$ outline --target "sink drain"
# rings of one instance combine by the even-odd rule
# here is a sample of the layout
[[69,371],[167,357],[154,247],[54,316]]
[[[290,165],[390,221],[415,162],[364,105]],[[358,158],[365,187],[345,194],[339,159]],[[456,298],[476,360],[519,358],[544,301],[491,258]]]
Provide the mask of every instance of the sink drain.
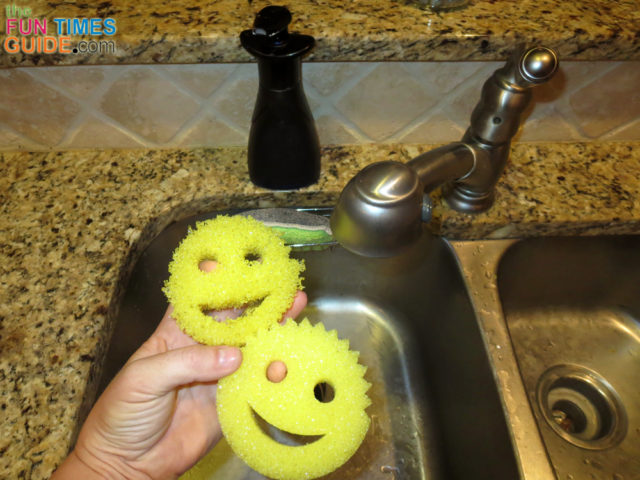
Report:
[[552,429],[565,440],[575,445],[586,449],[597,450],[608,448],[620,442],[625,436],[627,429],[627,417],[619,397],[609,383],[594,372],[583,367],[571,365],[560,365],[551,368],[545,372],[539,380],[537,394],[539,406],[545,419]]

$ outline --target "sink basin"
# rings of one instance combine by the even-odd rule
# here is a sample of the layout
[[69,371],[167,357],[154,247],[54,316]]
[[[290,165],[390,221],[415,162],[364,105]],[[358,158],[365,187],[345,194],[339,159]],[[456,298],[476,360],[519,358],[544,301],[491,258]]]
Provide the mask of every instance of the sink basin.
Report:
[[640,236],[607,237],[530,239],[518,242],[507,249],[498,266],[498,289],[507,326],[526,391],[549,457],[558,479],[640,479],[640,255]]
[[[369,368],[365,378],[373,385],[368,394],[374,403],[367,409],[373,421],[362,446],[349,462],[326,478],[339,479],[514,479],[520,477],[500,399],[483,339],[455,256],[447,241],[425,235],[418,244],[404,254],[390,259],[373,259],[356,256],[336,245],[317,251],[295,251],[293,255],[306,261],[305,286],[310,302],[303,314],[313,322],[322,321],[328,329],[336,329],[340,338],[349,338],[352,348],[361,352],[360,361]],[[135,349],[151,334],[166,308],[166,300],[161,291],[171,254],[190,226],[214,214],[187,219],[172,225],[151,243],[136,264],[123,300],[104,366],[100,390],[105,386]],[[228,447],[222,442],[212,451],[225,461],[209,478],[262,478],[231,455]]]

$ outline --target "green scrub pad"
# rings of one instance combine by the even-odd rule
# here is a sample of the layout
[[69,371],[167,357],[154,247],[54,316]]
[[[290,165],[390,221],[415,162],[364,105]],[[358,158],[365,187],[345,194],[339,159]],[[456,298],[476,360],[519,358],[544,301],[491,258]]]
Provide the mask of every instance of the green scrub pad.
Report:
[[327,217],[322,216],[287,208],[266,208],[247,211],[241,213],[238,215],[246,216],[250,216],[276,231],[280,234],[284,241],[285,245],[296,247],[305,247],[309,248],[320,247],[335,243]]

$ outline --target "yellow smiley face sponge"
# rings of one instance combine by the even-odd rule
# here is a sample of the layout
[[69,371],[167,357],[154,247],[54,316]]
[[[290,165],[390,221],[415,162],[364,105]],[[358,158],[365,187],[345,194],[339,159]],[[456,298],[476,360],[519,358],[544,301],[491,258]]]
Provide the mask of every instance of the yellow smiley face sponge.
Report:
[[[366,392],[371,385],[363,378],[366,368],[358,363],[358,352],[349,350],[348,340],[339,340],[335,331],[327,332],[321,323],[312,326],[306,318],[299,324],[289,320],[285,325],[259,331],[255,337],[248,339],[243,350],[243,363],[235,373],[219,381],[217,397],[217,409],[221,426],[226,439],[234,452],[255,470],[270,478],[281,480],[313,479],[328,474],[342,465],[354,454],[364,439],[371,421],[365,411],[370,402]],[[284,362],[287,372],[283,380],[277,383],[269,380],[267,370],[273,361]],[[271,433],[273,426],[281,434],[312,439],[295,445],[280,443]],[[318,387],[330,390],[333,395],[326,398],[318,397]]]
[[[273,230],[251,217],[235,216],[219,216],[213,219],[197,223],[195,229],[190,231],[174,252],[169,268],[170,277],[165,284],[164,291],[169,301],[174,307],[173,316],[183,331],[199,342],[212,345],[229,345],[240,346],[260,329],[268,328],[282,319],[283,314],[290,308],[297,290],[302,288],[300,275],[304,268],[304,263],[289,258],[290,250]],[[244,315],[220,323],[205,312],[232,308],[245,308]],[[215,270],[208,272],[202,271],[199,266],[204,259],[218,262]]]

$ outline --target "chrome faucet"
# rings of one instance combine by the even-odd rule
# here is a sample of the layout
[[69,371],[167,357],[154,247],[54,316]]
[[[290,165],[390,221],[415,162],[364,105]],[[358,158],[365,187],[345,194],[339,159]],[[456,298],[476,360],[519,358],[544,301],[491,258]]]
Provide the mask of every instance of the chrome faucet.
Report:
[[449,206],[460,212],[475,213],[488,209],[493,204],[495,187],[508,159],[511,141],[519,128],[522,114],[531,100],[531,88],[547,81],[555,74],[559,63],[557,53],[549,48],[538,46],[528,49],[518,49],[502,68],[498,69],[484,84],[480,100],[471,114],[470,126],[461,140],[419,155],[407,163],[385,161],[372,164],[363,169],[351,179],[342,192],[331,218],[331,226],[335,239],[347,249],[359,254],[376,257],[392,256],[414,242],[422,234],[422,222],[430,220],[430,200],[427,194],[442,185],[444,197]]

